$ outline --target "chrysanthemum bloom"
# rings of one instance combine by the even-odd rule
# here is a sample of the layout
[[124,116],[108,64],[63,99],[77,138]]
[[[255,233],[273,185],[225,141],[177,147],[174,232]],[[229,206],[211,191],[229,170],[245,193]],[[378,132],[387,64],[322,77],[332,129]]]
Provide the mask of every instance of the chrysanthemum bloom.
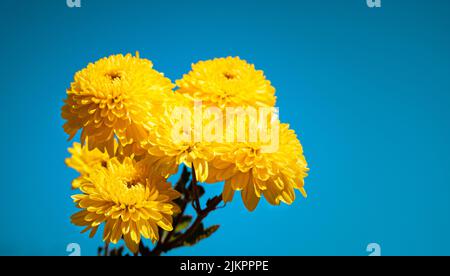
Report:
[[81,128],[81,141],[85,142],[89,138],[89,149],[98,148],[102,151],[106,150],[112,155],[116,135],[121,145],[125,146],[142,140],[147,136],[146,125],[151,124],[152,118],[151,112],[157,113],[160,106],[159,101],[172,92],[174,86],[170,80],[152,68],[153,65],[151,61],[127,54],[129,55],[114,55],[90,64],[84,69],[76,73],[74,80],[67,92],[68,96],[62,109],[62,117],[67,120],[63,128],[70,136],[71,140]]
[[[117,141],[114,141],[114,153],[112,157],[107,152],[102,152],[96,148],[89,150],[88,141],[84,146],[77,142],[73,144],[73,147],[68,149],[69,153],[71,154],[71,158],[66,158],[65,163],[70,167],[77,171],[81,176],[89,176],[89,173],[93,172],[100,166],[106,167],[107,163],[111,158],[115,157],[119,159],[119,160],[123,160],[126,156],[130,157],[134,154],[121,148]],[[83,178],[79,177],[74,179],[72,183],[72,188],[75,189],[79,188],[80,182]],[[132,145],[128,145],[127,147],[131,148]],[[136,156],[133,158],[136,159]]]
[[179,94],[175,94],[172,99],[170,104],[165,105],[165,111],[158,116],[157,122],[148,135],[146,140],[141,143],[142,148],[146,149],[149,153],[145,160],[148,166],[152,168],[154,173],[167,177],[177,172],[179,165],[183,164],[189,167],[194,167],[197,180],[202,182],[205,181],[208,175],[208,162],[214,158],[214,153],[210,143],[201,140],[196,141],[195,136],[199,129],[197,128],[192,128],[194,119],[193,102],[187,98]]
[[104,227],[103,240],[115,244],[123,237],[127,246],[132,252],[137,252],[141,237],[150,239],[154,242],[159,239],[158,232],[158,226],[167,231],[172,231],[172,215],[179,213],[179,208],[171,201],[179,197],[179,193],[172,189],[170,184],[162,178],[148,178],[148,169],[143,164],[126,157],[121,163],[116,157],[109,160],[106,167],[101,166],[87,176],[81,176],[83,183],[79,186],[82,193],[72,197],[78,208],[84,209],[71,217],[72,222],[76,225],[85,227],[84,232],[91,230],[90,236],[93,237],[101,224],[105,223]]
[[240,106],[248,106],[271,107],[275,105],[276,100],[274,87],[271,84],[265,77],[263,71],[256,70],[254,65],[248,63],[238,57],[226,57],[205,61],[201,61],[192,65],[192,70],[176,83],[179,88],[176,92],[185,94],[196,100],[202,100],[204,104],[214,106],[221,108]]
[[74,169],[82,175],[87,175],[91,172],[95,170],[97,166],[101,165],[105,165],[109,158],[108,154],[104,153],[97,149],[89,150],[87,145],[83,146],[79,143],[75,142],[72,148],[67,149],[71,155],[71,157],[66,159],[65,161],[68,166]]
[[[76,170],[82,176],[89,176],[90,173],[94,171],[100,166],[106,167],[107,162],[110,158],[108,154],[96,149],[89,150],[87,145],[82,145],[79,143],[74,143],[72,148],[67,149],[71,155],[71,157],[66,159],[65,161],[68,166]],[[81,179],[83,178],[79,177],[72,181],[72,188],[75,189],[79,188]]]
[[306,198],[306,193],[304,189],[304,179],[307,175],[307,163],[304,157],[302,147],[294,131],[289,129],[289,125],[285,124],[280,124],[279,135],[279,146],[277,151],[271,152],[266,152],[262,151],[261,144],[256,142],[250,143],[222,144],[222,153],[212,161],[207,182],[212,183],[221,181],[225,181],[223,192],[223,198],[224,202],[231,202],[235,191],[241,191],[242,199],[247,209],[251,211],[255,209],[261,197],[264,196],[269,203],[273,205],[279,205],[281,201],[291,205],[295,198],[295,193],[294,189],[298,189]]

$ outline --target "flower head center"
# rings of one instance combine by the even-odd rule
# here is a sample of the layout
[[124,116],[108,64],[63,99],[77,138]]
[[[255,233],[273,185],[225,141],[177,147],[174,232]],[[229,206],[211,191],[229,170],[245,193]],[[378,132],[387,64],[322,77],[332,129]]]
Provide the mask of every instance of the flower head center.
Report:
[[122,78],[122,74],[118,71],[111,71],[105,74],[105,76],[109,78],[111,81],[120,80]]
[[135,179],[131,179],[133,180],[127,181],[125,183],[128,189],[130,189],[140,183]]
[[224,72],[223,75],[227,80],[232,80],[236,78],[236,75],[234,73],[228,72]]

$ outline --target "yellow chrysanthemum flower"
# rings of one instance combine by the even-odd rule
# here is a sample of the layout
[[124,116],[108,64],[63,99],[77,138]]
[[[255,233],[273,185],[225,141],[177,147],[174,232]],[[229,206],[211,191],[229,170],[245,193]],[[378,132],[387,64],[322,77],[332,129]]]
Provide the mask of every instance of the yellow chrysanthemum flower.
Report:
[[271,152],[262,152],[260,143],[246,143],[224,144],[217,147],[222,153],[211,162],[207,183],[213,183],[221,181],[225,181],[223,192],[223,198],[224,202],[231,202],[235,191],[241,191],[242,199],[247,209],[251,211],[255,209],[262,195],[263,195],[270,204],[275,205],[279,205],[281,201],[290,204],[294,201],[295,197],[294,189],[298,189],[306,198],[306,193],[304,189],[304,179],[307,175],[308,170],[302,147],[294,131],[289,129],[289,125],[285,124],[280,124],[279,135],[279,146],[277,151]]
[[150,239],[154,242],[159,239],[158,232],[158,226],[167,231],[172,231],[172,215],[179,213],[179,208],[171,201],[179,197],[179,193],[171,188],[171,185],[162,178],[148,178],[148,168],[141,163],[137,163],[129,157],[125,157],[121,163],[116,157],[109,160],[106,167],[101,166],[87,176],[81,176],[82,182],[79,189],[84,193],[72,196],[78,208],[84,209],[71,217],[72,222],[76,225],[85,227],[84,232],[91,230],[90,236],[93,237],[101,224],[105,223],[104,227],[103,240],[115,244],[123,237],[128,248],[133,252],[137,252],[141,237]]
[[[81,174],[79,176],[87,176],[94,171],[100,166],[106,167],[107,162],[110,158],[108,154],[104,153],[97,149],[89,150],[87,145],[82,146],[80,143],[74,143],[72,148],[67,149],[71,155],[71,158],[66,158],[65,163],[70,167],[74,169]],[[81,179],[83,178],[79,177],[72,181],[72,188],[75,189],[79,188]]]
[[[150,132],[146,139],[141,143],[141,147],[147,150],[149,154],[144,160],[153,170],[153,172],[164,177],[177,173],[179,165],[183,164],[189,167],[194,167],[197,180],[202,182],[205,181],[208,175],[208,162],[214,158],[214,153],[211,148],[211,143],[203,141],[196,141],[194,135],[200,129],[188,127],[187,130],[179,125],[187,122],[190,126],[194,126],[194,119],[193,102],[189,99],[180,94],[174,94],[172,98],[168,99],[169,103],[166,103],[164,112],[159,114],[157,122]],[[178,114],[181,116],[174,116],[174,114],[179,112],[180,108],[188,113],[186,114]],[[186,131],[189,133],[182,133]]]
[[92,171],[96,169],[96,167],[103,164],[105,166],[109,158],[108,154],[104,153],[97,149],[89,150],[87,145],[83,146],[79,143],[75,142],[72,147],[68,149],[68,150],[72,157],[66,159],[65,162],[68,166],[74,169],[82,175],[88,175]]
[[263,71],[256,70],[254,65],[248,63],[238,57],[228,57],[226,58],[218,58],[206,61],[201,61],[192,65],[192,70],[176,83],[179,88],[176,92],[185,94],[196,100],[202,100],[204,104],[209,105],[216,106],[221,108],[239,106],[274,106],[276,101],[275,91],[270,82],[265,77]]
[[81,141],[85,142],[89,138],[89,149],[98,148],[102,151],[106,150],[112,155],[114,148],[114,140],[116,135],[121,145],[126,145],[143,140],[147,135],[146,126],[151,124],[152,118],[151,112],[157,113],[160,106],[159,101],[171,92],[174,86],[171,81],[162,74],[153,69],[151,61],[127,54],[127,55],[114,55],[90,64],[84,69],[76,73],[74,80],[67,92],[68,96],[62,109],[62,117],[67,120],[63,128],[70,136],[71,140],[81,128]]

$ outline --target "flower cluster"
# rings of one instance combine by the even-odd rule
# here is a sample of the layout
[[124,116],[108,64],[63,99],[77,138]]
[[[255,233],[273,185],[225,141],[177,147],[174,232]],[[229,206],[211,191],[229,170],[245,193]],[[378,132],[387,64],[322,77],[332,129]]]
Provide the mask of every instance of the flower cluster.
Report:
[[282,202],[290,204],[294,201],[296,188],[305,196],[304,181],[308,170],[302,147],[294,131],[286,124],[279,122],[275,106],[275,89],[260,70],[238,57],[230,57],[198,62],[192,66],[192,70],[174,84],[161,73],[155,70],[151,61],[130,54],[125,55],[114,55],[91,64],[76,74],[70,87],[62,111],[62,116],[66,121],[64,129],[71,139],[80,132],[80,143],[75,143],[69,150],[72,156],[65,161],[67,165],[79,172],[79,176],[72,182],[72,188],[81,191],[72,197],[80,211],[72,216],[72,222],[94,235],[103,223],[103,241],[115,243],[122,239],[132,252],[137,252],[142,238],[150,239],[153,243],[159,239],[159,228],[169,231],[173,231],[173,217],[181,210],[174,201],[181,196],[167,180],[182,165],[190,167],[194,173],[196,181],[208,183],[224,183],[222,197],[225,202],[231,202],[236,191],[240,191],[244,205],[250,211],[254,210],[263,196],[271,205],[278,205]]

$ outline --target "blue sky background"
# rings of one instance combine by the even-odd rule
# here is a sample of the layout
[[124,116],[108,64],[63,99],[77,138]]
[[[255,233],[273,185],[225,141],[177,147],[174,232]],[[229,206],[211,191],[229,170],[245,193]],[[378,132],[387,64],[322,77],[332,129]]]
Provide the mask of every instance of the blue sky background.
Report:
[[[83,255],[94,255],[101,242],[100,234],[94,240],[78,232],[82,229],[70,224],[69,217],[75,210],[71,198],[70,182],[77,174],[63,164],[70,143],[62,129],[60,110],[65,93],[75,73],[89,63],[110,54],[140,51],[141,56],[152,60],[156,68],[175,81],[190,69],[190,64],[199,60],[231,55],[246,59],[264,71],[276,88],[281,118],[299,133],[312,172],[306,181],[309,199],[298,198],[292,206],[274,207],[262,202],[253,214],[246,211],[239,198],[207,219],[208,224],[221,223],[221,228],[214,236],[194,247],[173,251],[177,255],[367,255],[365,248],[369,242],[381,244],[383,255],[450,255],[450,148],[449,144],[450,88],[450,2],[443,0],[383,0],[380,9],[368,9],[364,0],[265,1],[261,0],[193,1],[82,0],[82,9],[68,9],[64,0],[3,0],[0,9],[0,93],[1,113],[0,255],[66,255],[66,245],[73,242],[80,243]],[[220,193],[220,185],[208,186],[208,194]]]

